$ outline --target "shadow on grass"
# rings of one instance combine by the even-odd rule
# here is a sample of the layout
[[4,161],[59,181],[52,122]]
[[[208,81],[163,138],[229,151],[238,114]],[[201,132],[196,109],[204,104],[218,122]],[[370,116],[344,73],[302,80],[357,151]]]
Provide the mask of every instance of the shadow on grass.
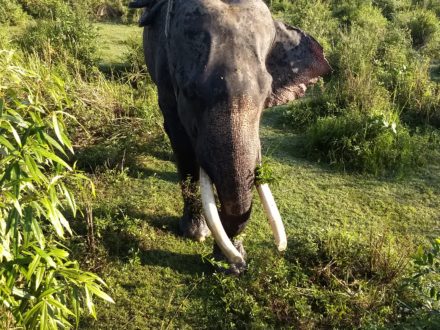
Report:
[[[115,230],[107,230],[103,235],[102,243],[109,257],[120,261],[126,263],[140,262],[141,265],[154,267],[169,268],[177,272],[191,275],[198,274],[212,270],[211,265],[203,261],[202,255],[172,251],[155,247],[150,248],[149,243],[130,232]],[[156,217],[148,223],[157,229],[157,235],[161,235],[160,233],[165,230],[170,232],[174,235],[178,236],[178,227],[176,219],[170,219],[166,217]],[[169,240],[163,233],[164,241]]]
[[206,262],[204,262],[202,256],[198,254],[192,254],[178,253],[170,251],[161,250],[155,249],[150,250],[144,250],[140,252],[140,256],[141,264],[151,266],[157,266],[165,268],[169,267],[170,268],[177,272],[187,274],[200,274],[212,271],[212,266]]
[[[77,168],[89,173],[94,173],[101,168],[130,168],[130,175],[141,173],[143,178],[158,172],[147,168],[139,163],[138,158],[145,155],[151,156],[159,160],[166,161],[172,161],[173,157],[172,153],[168,145],[163,136],[159,135],[150,138],[146,141],[136,137],[129,137],[115,141],[103,140],[94,144],[80,148],[77,152],[74,159],[77,163]],[[170,171],[168,174],[163,176],[165,180],[176,181],[178,177],[174,177]]]
[[178,177],[177,172],[171,171],[162,171],[142,166],[135,166],[130,168],[130,170],[128,174],[133,177],[135,177],[139,179],[144,179],[153,176],[161,180],[167,181],[169,182],[178,183],[179,181]]

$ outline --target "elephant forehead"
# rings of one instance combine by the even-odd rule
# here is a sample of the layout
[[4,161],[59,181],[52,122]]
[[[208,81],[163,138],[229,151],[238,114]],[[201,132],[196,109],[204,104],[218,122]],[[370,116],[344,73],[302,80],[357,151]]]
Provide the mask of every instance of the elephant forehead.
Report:
[[254,73],[265,69],[265,60],[275,34],[275,31],[269,10],[262,0],[247,0],[223,1],[217,0],[203,1],[187,0],[178,2],[180,5],[175,7],[175,15],[172,20],[170,31],[171,39],[169,44],[171,53],[171,65],[179,84],[184,84],[195,79],[203,79],[213,74],[219,75],[233,73],[235,77],[249,80]]

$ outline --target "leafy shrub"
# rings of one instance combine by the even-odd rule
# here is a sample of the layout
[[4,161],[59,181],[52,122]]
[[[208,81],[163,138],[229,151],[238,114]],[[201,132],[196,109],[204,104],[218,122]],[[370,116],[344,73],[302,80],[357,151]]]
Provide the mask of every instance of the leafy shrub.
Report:
[[426,54],[437,55],[440,51],[440,21],[432,11],[421,9],[417,9],[400,14],[397,18],[399,24],[403,27],[409,29],[412,40],[412,44],[415,49],[422,50]]
[[373,0],[373,4],[379,8],[381,9],[382,13],[387,19],[392,20],[398,12],[403,11],[401,10],[409,9],[411,5],[411,0]]
[[97,20],[106,21],[118,21],[127,24],[136,23],[140,16],[140,11],[128,8],[128,4],[131,0],[95,0],[93,6],[93,12],[94,16]]
[[378,175],[388,172],[399,174],[412,167],[422,165],[425,143],[412,137],[404,127],[400,125],[397,116],[383,115],[364,115],[348,114],[344,116],[320,118],[307,132],[307,149],[309,154],[315,158],[346,169],[353,169]]
[[412,0],[413,7],[417,8],[421,8],[431,10],[435,12],[438,17],[440,17],[440,3],[436,0]]
[[0,0],[0,23],[8,25],[17,25],[26,21],[28,16],[23,12],[22,8],[18,2],[14,0]]
[[29,69],[23,65],[24,60],[15,57],[14,53],[2,50],[0,54],[0,83],[1,87],[0,112],[0,303],[7,313],[6,319],[0,321],[10,324],[12,317],[15,324],[28,328],[55,329],[59,327],[71,327],[72,317],[78,323],[79,316],[87,309],[90,314],[95,315],[92,297],[97,296],[108,301],[113,300],[102,291],[103,281],[96,275],[80,270],[78,262],[69,258],[69,253],[60,242],[67,233],[71,234],[70,224],[62,212],[67,206],[75,216],[77,210],[73,190],[87,183],[87,179],[66,162],[66,149],[73,150],[63,120],[66,114],[62,111],[68,101],[67,92],[61,79],[53,74],[40,62],[34,58],[27,58],[26,62],[31,63],[35,70]]
[[41,19],[54,19],[58,17],[61,17],[68,7],[68,3],[64,1],[54,0],[17,0],[21,5],[25,12],[34,18]]
[[41,20],[37,20],[35,25],[29,25],[21,35],[19,39],[19,43],[22,49],[28,52],[35,52],[48,63],[67,62],[71,64],[78,60],[82,63],[89,66],[95,62],[96,58],[96,32],[92,25],[85,15],[76,12],[66,5],[58,7],[53,13],[54,15],[53,19]]
[[402,325],[408,328],[417,328],[432,329],[437,328],[440,323],[440,289],[439,285],[440,281],[440,239],[438,238],[431,241],[431,247],[426,247],[420,246],[412,259],[411,271],[403,280],[399,298],[405,317]]
[[364,7],[371,7],[371,1],[357,0],[333,0],[332,3],[333,14],[339,21],[345,25],[349,26],[355,21],[359,18],[360,9]]
[[319,0],[312,2],[306,0],[288,1],[277,0],[279,1],[270,1],[271,10],[277,18],[293,26],[296,26],[304,30],[318,40],[323,46],[325,50],[329,49],[331,46],[330,41],[338,30],[337,21],[332,15],[331,9],[327,1]]
[[440,85],[431,81],[429,73],[429,60],[425,60],[412,63],[409,67],[402,71],[397,79],[396,102],[402,107],[402,119],[414,125],[421,124],[429,124],[436,127],[440,127]]
[[[427,138],[411,136],[403,126],[396,135],[380,126],[373,126],[372,122],[390,121],[390,116],[397,126],[401,122],[413,127],[428,124],[438,127],[440,118],[439,93],[440,88],[429,77],[430,55],[435,54],[440,42],[436,42],[438,21],[433,13],[426,9],[411,10],[412,3],[408,0],[383,0],[371,1],[345,0],[328,2],[319,10],[331,16],[329,27],[323,26],[320,35],[324,40],[323,44],[333,71],[320,92],[312,91],[310,98],[291,104],[284,109],[284,119],[289,126],[303,130],[312,125],[305,136],[312,141],[309,145],[308,154],[345,167],[378,174],[390,171],[400,172],[403,168],[409,168],[411,163],[423,164],[423,152],[411,159],[410,153],[424,146]],[[290,18],[294,25],[304,26],[315,21],[316,13],[313,9],[309,15],[307,9],[315,4],[298,1],[288,4],[284,1],[273,1],[272,6],[280,16]],[[420,35],[425,46],[413,49],[414,31],[429,31]],[[313,148],[327,154],[314,153]],[[336,32],[335,25],[339,25],[340,32]],[[322,1],[318,1],[318,6],[322,5]]]

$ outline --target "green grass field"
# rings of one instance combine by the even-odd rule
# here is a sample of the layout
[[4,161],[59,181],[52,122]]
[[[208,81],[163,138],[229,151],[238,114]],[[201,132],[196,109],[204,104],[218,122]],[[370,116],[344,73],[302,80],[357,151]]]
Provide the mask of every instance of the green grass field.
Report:
[[[67,95],[60,96],[60,104],[79,121],[67,123],[75,148],[77,165],[96,185],[96,198],[88,197],[85,192],[77,193],[78,205],[83,212],[71,221],[75,236],[64,241],[71,251],[72,259],[80,262],[82,268],[96,273],[104,279],[115,304],[108,304],[96,298],[97,319],[84,315],[79,324],[80,329],[350,329],[440,329],[440,323],[440,251],[428,250],[432,241],[440,236],[440,137],[435,120],[411,124],[411,116],[400,122],[397,130],[427,142],[418,149],[404,149],[396,158],[403,159],[406,152],[427,153],[424,165],[397,175],[375,176],[346,170],[340,165],[305,158],[306,130],[317,117],[337,119],[354,110],[371,111],[381,129],[388,117],[375,116],[392,108],[398,118],[407,107],[398,102],[397,86],[391,94],[369,70],[382,70],[380,74],[395,72],[414,106],[411,110],[425,120],[423,110],[435,118],[434,99],[439,86],[430,82],[428,69],[413,77],[415,70],[406,72],[406,63],[416,51],[404,52],[399,45],[406,38],[401,29],[390,42],[390,54],[380,49],[375,56],[402,60],[402,63],[360,63],[358,72],[353,68],[344,71],[344,54],[351,65],[364,55],[360,50],[365,40],[373,41],[381,37],[380,22],[387,21],[378,10],[368,11],[368,6],[341,4],[342,11],[331,12],[326,2],[316,1],[317,8],[303,0],[304,12],[296,12],[300,2],[276,1],[273,11],[279,17],[298,20],[324,41],[330,32],[310,22],[332,20],[329,25],[346,29],[347,47],[329,47],[329,59],[342,66],[334,71],[348,73],[347,86],[334,84],[320,104],[296,109],[281,107],[267,109],[263,114],[260,131],[263,155],[278,180],[271,187],[287,231],[289,248],[283,253],[277,252],[268,222],[255,192],[251,221],[241,237],[248,254],[248,271],[239,277],[229,276],[217,271],[212,256],[213,238],[199,244],[179,236],[178,223],[183,204],[171,147],[162,127],[162,120],[156,103],[157,93],[142,65],[143,57],[140,51],[141,29],[136,26],[110,23],[93,23],[98,35],[96,41],[98,62],[84,67],[54,62],[54,72],[64,75]],[[440,58],[425,62],[434,82],[440,82]],[[0,27],[0,43],[4,34],[19,37],[25,27]],[[425,257],[438,270],[429,272],[427,267],[416,268],[416,255]],[[421,279],[422,293],[413,286],[417,268],[429,273]],[[349,22],[360,19],[359,30],[351,35]],[[343,106],[345,101],[359,96],[361,103]],[[93,234],[85,220],[93,217]],[[371,30],[377,34],[364,39],[362,34]],[[330,91],[342,94],[335,98],[329,97]],[[324,94],[327,83],[315,92]],[[349,135],[348,140],[356,146],[356,139]],[[9,309],[0,304],[0,322],[2,311]],[[360,41],[358,46],[348,47],[354,41]],[[366,102],[375,97],[379,103]],[[43,60],[37,64],[47,69]],[[373,139],[366,143],[380,143]]]
[[[259,202],[255,199],[251,222],[242,237],[248,253],[249,271],[238,279],[215,273],[211,264],[212,238],[200,244],[178,236],[178,220],[182,206],[176,171],[168,141],[163,135],[152,140],[144,136],[133,136],[127,154],[120,154],[110,167],[102,159],[107,149],[100,149],[101,166],[92,176],[96,183],[98,197],[93,201],[97,242],[96,251],[82,261],[103,276],[116,305],[100,304],[98,308],[98,320],[86,319],[80,324],[80,329],[262,328],[299,328],[303,329],[341,327],[380,328],[399,323],[397,305],[396,282],[403,274],[411,256],[420,244],[440,235],[440,168],[439,155],[434,153],[431,165],[401,180],[383,179],[331,170],[328,166],[304,160],[301,156],[302,136],[282,126],[282,108],[273,108],[264,113],[261,128],[263,153],[280,180],[272,188],[285,224],[288,236],[288,250],[282,255],[276,252],[270,229]],[[109,65],[119,65],[125,38],[142,32],[132,27],[99,24],[99,31],[103,40],[103,61]]]
[[[440,180],[438,163],[408,180],[395,182],[336,172],[298,158],[295,151],[299,139],[276,126],[278,110],[273,108],[265,113],[262,125],[262,139],[266,157],[271,162],[280,182],[273,190],[286,226],[290,246],[284,256],[276,253],[270,230],[259,201],[255,200],[251,222],[243,237],[249,257],[249,272],[245,277],[230,280],[234,286],[243,286],[239,292],[246,297],[233,297],[231,301],[237,306],[228,306],[225,289],[220,287],[223,280],[222,275],[213,275],[213,270],[204,258],[211,252],[212,240],[202,243],[197,243],[178,237],[177,224],[182,204],[175,170],[169,149],[160,156],[148,150],[136,155],[135,170],[117,171],[106,171],[96,176],[98,190],[96,224],[109,222],[110,229],[102,233],[102,266],[99,270],[107,281],[116,304],[99,306],[98,320],[86,322],[82,329],[206,328],[241,327],[245,324],[259,328],[266,326],[263,320],[248,314],[240,323],[239,313],[245,313],[250,303],[239,299],[253,299],[252,307],[267,309],[265,313],[278,315],[275,307],[263,302],[265,291],[250,293],[242,291],[277,275],[276,267],[287,267],[292,276],[311,276],[309,271],[327,267],[334,262],[334,272],[344,280],[338,267],[346,268],[344,276],[350,277],[350,271],[357,268],[357,260],[345,260],[352,252],[379,243],[380,253],[391,254],[378,256],[378,267],[387,268],[386,262],[396,250],[404,256],[410,254],[428,236],[437,237],[440,233],[437,223],[440,216]],[[371,290],[376,289],[385,294],[390,283],[378,284],[373,277],[352,275],[354,281],[364,282],[365,287],[348,284],[335,285],[334,292],[325,292],[325,287],[317,288],[311,283],[288,283],[288,288],[301,296],[304,290],[323,290],[322,294],[347,295],[344,290],[354,290],[353,297],[348,296],[343,299],[353,299],[355,305],[362,299],[368,300],[376,308],[384,307]],[[306,328],[315,326],[315,316],[309,315],[297,322],[310,322]],[[231,320],[221,317],[230,307],[237,316]],[[281,295],[279,304],[291,304],[288,297],[284,302]],[[351,307],[338,306],[341,302],[337,300],[334,309]],[[363,310],[366,319],[373,311]],[[321,260],[323,252],[330,254]],[[282,317],[278,325],[283,325]],[[334,311],[343,314],[344,310]]]
[[128,25],[105,23],[97,23],[93,25],[96,27],[99,36],[98,40],[100,41],[99,50],[99,56],[101,57],[100,66],[109,67],[115,67],[123,65],[127,62],[124,58],[124,54],[128,51],[125,42],[131,38],[141,38],[142,30],[138,26]]

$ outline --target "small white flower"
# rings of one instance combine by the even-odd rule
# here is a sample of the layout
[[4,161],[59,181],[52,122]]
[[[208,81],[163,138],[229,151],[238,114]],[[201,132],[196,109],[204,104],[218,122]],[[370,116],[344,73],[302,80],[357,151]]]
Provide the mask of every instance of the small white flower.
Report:
[[392,121],[391,128],[394,134],[397,134],[396,128],[396,124],[397,123],[393,122]]

